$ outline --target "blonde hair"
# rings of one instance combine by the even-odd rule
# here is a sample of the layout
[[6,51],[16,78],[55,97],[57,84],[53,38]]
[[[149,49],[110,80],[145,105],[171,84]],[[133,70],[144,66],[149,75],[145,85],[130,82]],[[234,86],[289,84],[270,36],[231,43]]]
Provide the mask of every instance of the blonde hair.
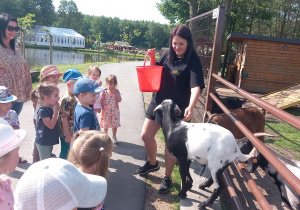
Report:
[[107,82],[105,83],[115,82],[113,83],[117,85],[118,84],[117,79],[118,78],[114,75],[110,75],[108,76],[107,76],[105,80]]
[[88,68],[88,73],[86,74],[90,75],[92,72],[93,71],[95,70],[99,72],[99,76],[101,76],[101,71],[99,67],[100,66],[94,65],[90,65]]
[[109,136],[105,133],[100,131],[90,130],[92,131],[85,131],[77,132],[74,136],[72,140],[70,149],[67,160],[68,160],[72,163],[77,167],[82,167],[86,168],[93,169],[91,173],[95,175],[99,175],[106,178],[108,170],[110,155],[112,151],[113,147],[113,143]]
[[51,96],[52,93],[53,95],[54,90],[59,90],[59,88],[54,84],[47,82],[43,82],[45,83],[40,84],[37,89],[37,93],[38,97],[39,100],[44,101],[44,97],[47,96]]

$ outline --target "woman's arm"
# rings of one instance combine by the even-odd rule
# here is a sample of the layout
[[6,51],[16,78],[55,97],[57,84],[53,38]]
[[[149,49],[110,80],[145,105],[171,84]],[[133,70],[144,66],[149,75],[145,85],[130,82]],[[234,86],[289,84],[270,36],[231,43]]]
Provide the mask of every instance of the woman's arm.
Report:
[[191,88],[191,93],[189,105],[185,110],[184,115],[183,121],[190,121],[192,119],[193,115],[193,110],[195,107],[198,99],[200,95],[200,86],[196,86],[196,87]]

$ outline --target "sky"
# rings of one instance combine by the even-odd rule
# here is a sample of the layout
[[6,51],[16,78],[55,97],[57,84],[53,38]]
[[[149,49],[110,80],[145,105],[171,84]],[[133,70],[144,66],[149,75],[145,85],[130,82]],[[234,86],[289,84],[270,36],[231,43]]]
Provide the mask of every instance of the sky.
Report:
[[[134,20],[139,20],[154,21],[163,24],[167,24],[170,22],[162,16],[156,7],[156,3],[160,3],[160,0],[72,0],[77,4],[78,10],[84,14],[99,16],[112,17],[112,18],[117,17],[121,19]],[[60,0],[53,0],[53,3],[57,11],[60,4]]]

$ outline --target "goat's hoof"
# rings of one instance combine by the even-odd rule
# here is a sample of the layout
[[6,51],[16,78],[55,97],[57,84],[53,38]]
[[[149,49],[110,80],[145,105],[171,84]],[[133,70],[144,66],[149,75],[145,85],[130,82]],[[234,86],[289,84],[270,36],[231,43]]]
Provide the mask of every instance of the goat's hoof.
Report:
[[193,185],[193,181],[186,183],[186,189],[189,190],[191,189]]
[[181,190],[178,194],[178,197],[181,199],[185,199],[187,196],[186,191]]
[[206,187],[206,182],[203,183],[199,185],[199,189],[204,190]]
[[207,205],[208,204],[203,203],[201,204],[199,204],[198,207],[199,210],[205,210]]

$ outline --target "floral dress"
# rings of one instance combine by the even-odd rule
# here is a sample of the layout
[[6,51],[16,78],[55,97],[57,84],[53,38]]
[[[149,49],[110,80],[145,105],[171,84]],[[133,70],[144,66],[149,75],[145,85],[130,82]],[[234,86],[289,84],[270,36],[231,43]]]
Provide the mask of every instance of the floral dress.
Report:
[[0,116],[0,118],[1,118],[7,121],[10,125],[10,126],[15,127],[20,127],[20,125],[19,121],[18,116],[14,110],[9,110],[5,116]]
[[101,96],[102,104],[101,122],[100,126],[103,128],[117,128],[121,126],[120,123],[120,112],[118,103],[115,99],[115,95],[109,93],[105,90]]

